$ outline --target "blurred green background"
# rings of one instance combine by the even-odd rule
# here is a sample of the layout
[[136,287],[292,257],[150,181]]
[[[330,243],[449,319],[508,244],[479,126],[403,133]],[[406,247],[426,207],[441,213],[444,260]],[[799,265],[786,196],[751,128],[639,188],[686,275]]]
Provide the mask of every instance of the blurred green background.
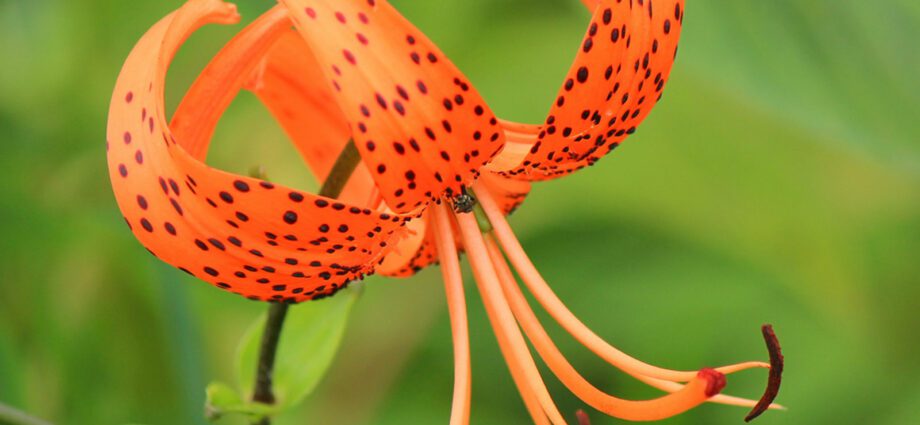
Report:
[[[766,413],[759,424],[917,424],[920,404],[920,110],[920,4],[913,0],[794,0],[748,1],[690,1],[678,61],[663,102],[622,149],[592,168],[565,179],[539,185],[511,221],[536,264],[572,310],[600,334],[623,349],[655,364],[687,369],[766,357],[757,327],[774,322],[787,358],[786,382],[779,399],[790,411]],[[0,0],[0,43],[5,63],[0,69],[0,168],[4,174],[0,195],[0,401],[62,424],[202,424],[203,387],[212,379],[232,381],[233,355],[238,338],[265,306],[214,289],[161,264],[146,253],[125,228],[109,188],[103,147],[107,105],[118,70],[132,45],[151,24],[180,4],[180,0]],[[439,271],[434,267],[409,280],[371,279],[355,309],[339,358],[304,407],[279,417],[276,424],[412,424],[447,423],[453,371],[448,320]],[[576,0],[401,0],[393,2],[448,53],[504,118],[540,123],[583,36],[587,15]],[[210,163],[242,174],[255,163],[265,165],[273,179],[307,189],[316,187],[273,121],[251,94],[242,94],[221,122]],[[475,290],[468,286],[473,355],[473,424],[527,423],[527,414],[511,383]],[[173,106],[205,62],[239,27],[210,26],[193,36],[171,70],[168,104]],[[553,326],[547,328],[587,379],[616,394],[639,399],[657,394],[616,373]],[[708,404],[665,424],[740,424],[745,410]],[[766,374],[756,370],[732,378],[726,392],[757,398]],[[562,410],[570,415],[583,406],[552,377],[546,379]],[[239,0],[246,21],[271,5],[269,0]],[[619,423],[592,413],[595,424]]]

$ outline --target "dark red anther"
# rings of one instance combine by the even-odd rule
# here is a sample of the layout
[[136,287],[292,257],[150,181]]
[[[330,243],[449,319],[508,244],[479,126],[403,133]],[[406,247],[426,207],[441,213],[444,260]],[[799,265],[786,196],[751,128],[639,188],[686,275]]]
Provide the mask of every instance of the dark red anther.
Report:
[[780,388],[784,363],[784,359],[778,339],[771,325],[766,324],[762,326],[762,331],[769,353],[771,366],[768,380],[768,384],[763,395],[757,404],[745,418],[745,422],[749,422],[757,417],[767,410],[778,394]]
[[711,397],[720,393],[726,384],[726,378],[724,374],[713,369],[709,368],[702,368],[697,375],[698,377],[706,380],[707,384],[705,394],[707,397]]
[[591,422],[589,417],[586,412],[582,411],[584,410],[578,409],[575,414],[579,425],[591,425]]

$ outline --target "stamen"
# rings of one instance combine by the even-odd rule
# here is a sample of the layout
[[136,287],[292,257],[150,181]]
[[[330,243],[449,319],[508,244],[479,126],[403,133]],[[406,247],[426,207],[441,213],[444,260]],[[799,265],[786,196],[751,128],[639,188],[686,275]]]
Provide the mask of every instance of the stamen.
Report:
[[[488,255],[486,246],[475,218],[469,214],[455,215],[462,236],[463,244],[469,258],[484,305],[504,356],[511,369],[519,368],[527,387],[533,391],[543,410],[553,424],[557,425],[565,423],[548,392],[510,309],[501,289],[496,272]],[[535,421],[540,416],[534,416]]]
[[[508,258],[519,274],[525,284],[544,309],[567,331],[577,340],[601,358],[632,376],[637,377],[644,376],[676,382],[688,382],[696,377],[697,371],[678,371],[657,367],[638,360],[617,349],[598,336],[576,317],[555,294],[539,273],[524,251],[494,200],[480,183],[476,183],[473,188],[481,206],[485,212],[494,229],[494,233]],[[721,373],[728,374],[751,368],[770,368],[769,364],[762,362],[746,362],[714,369]]]
[[[550,421],[541,405],[536,393],[529,385],[523,369],[521,365],[515,362],[506,362],[511,373],[514,382],[535,425],[550,425]],[[506,359],[510,357],[504,353],[509,353],[511,349],[510,343],[503,333],[495,332],[499,346]]]
[[769,352],[770,358],[771,368],[767,387],[762,397],[758,403],[753,409],[745,418],[745,422],[749,422],[757,417],[766,411],[778,394],[781,383],[782,374],[784,365],[784,360],[779,342],[771,325],[767,324],[762,326],[762,332]]
[[510,304],[513,314],[544,361],[569,390],[589,405],[610,416],[628,420],[659,420],[682,413],[704,402],[710,397],[718,393],[725,386],[725,375],[711,369],[704,369],[697,373],[697,379],[690,382],[679,391],[651,400],[636,401],[617,398],[603,392],[584,379],[569,363],[540,324],[538,319],[529,306],[512,273],[498,247],[491,237],[486,237],[486,244],[495,269],[498,273],[499,281]]
[[450,425],[465,425],[469,424],[471,393],[471,370],[469,336],[465,297],[462,278],[453,232],[445,206],[436,204],[432,214],[435,238],[442,272],[445,284],[445,290],[452,331],[455,369],[454,374],[454,386]]
[[589,416],[582,410],[580,409],[576,411],[576,416],[579,425],[591,425],[591,422]]

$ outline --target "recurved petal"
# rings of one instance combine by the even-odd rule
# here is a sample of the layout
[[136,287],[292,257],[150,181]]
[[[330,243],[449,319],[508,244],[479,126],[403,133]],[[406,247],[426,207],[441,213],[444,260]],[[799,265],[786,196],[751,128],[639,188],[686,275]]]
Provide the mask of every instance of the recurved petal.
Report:
[[187,153],[198,160],[202,160],[206,158],[211,139],[218,120],[242,87],[251,79],[254,72],[269,50],[283,34],[290,32],[290,22],[283,8],[276,7],[255,20],[234,37],[211,61],[194,82],[178,106],[170,124],[171,132]]
[[[262,59],[256,73],[249,81],[247,88],[259,97],[279,123],[301,153],[319,181],[323,181],[331,169],[336,159],[350,137],[351,133],[347,120],[336,105],[332,89],[326,82],[319,64],[313,56],[309,47],[295,30],[290,25]],[[279,5],[280,9],[287,13],[286,9]]]
[[[367,273],[385,252],[389,241],[401,236],[404,218],[355,207],[256,179],[235,175],[211,168],[187,153],[168,127],[163,102],[165,73],[172,56],[188,35],[203,24],[211,22],[232,23],[237,19],[234,7],[218,0],[192,0],[153,26],[132,50],[117,81],[110,108],[107,136],[108,161],[113,190],[126,221],[141,243],[162,260],[217,286],[254,299],[300,301],[327,295]],[[212,113],[204,106],[189,110],[188,117],[194,120]]]
[[[347,120],[336,104],[332,89],[327,83],[317,62],[306,43],[296,31],[290,27],[268,52],[257,71],[247,86],[266,106],[297,148],[319,182],[324,181],[341,151],[352,135]],[[376,191],[376,185],[363,162],[357,166],[340,197],[342,201],[354,203],[375,209],[380,204],[378,195],[372,206],[369,200]]]
[[364,161],[373,175],[382,197],[390,208],[398,212],[412,211],[445,194],[458,193],[476,177],[479,169],[501,149],[504,137],[492,112],[462,74],[432,42],[384,0],[279,0],[287,7],[298,29],[312,49],[332,87],[338,104],[347,118]]
[[[573,64],[543,125],[539,128],[528,153],[522,158],[499,158],[495,164],[506,164],[499,171],[528,180],[540,180],[558,177],[592,164],[618,146],[621,141],[633,133],[659,99],[676,54],[683,16],[684,0],[658,0],[632,1],[602,0],[597,3],[588,29]],[[509,170],[508,162],[521,164]]]
[[[318,181],[324,181],[334,162],[350,136],[350,127],[338,107],[309,48],[292,27],[285,8],[279,5],[271,9],[247,26],[219,51],[191,86],[173,116],[170,127],[176,139],[189,154],[200,160],[205,159],[216,122],[244,86],[254,92],[266,106],[289,136]],[[366,167],[362,165],[356,169],[339,199],[346,202],[365,206],[375,185]]]

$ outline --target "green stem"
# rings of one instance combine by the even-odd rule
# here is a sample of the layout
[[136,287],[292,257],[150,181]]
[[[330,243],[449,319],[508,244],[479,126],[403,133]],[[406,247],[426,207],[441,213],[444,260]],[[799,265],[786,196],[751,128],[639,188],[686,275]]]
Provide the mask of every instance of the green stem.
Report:
[[51,423],[41,419],[37,418],[26,413],[6,405],[0,403],[0,423],[12,425],[51,425]]
[[[255,386],[252,399],[255,401],[267,404],[272,404],[276,401],[272,388],[272,378],[275,359],[283,325],[290,304],[279,302],[272,302],[269,306],[268,316],[262,336],[257,367]],[[360,156],[353,141],[349,140],[337,158],[319,191],[317,195],[329,198],[336,198],[340,195],[353,172],[360,161]],[[270,425],[270,419],[265,417],[255,423],[259,425]]]
[[267,318],[261,340],[260,351],[257,367],[255,386],[252,398],[255,401],[267,404],[274,404],[276,400],[272,388],[272,379],[274,363],[275,358],[282,328],[288,309],[288,304],[284,303],[271,303],[269,307]]
[[337,158],[318,193],[319,196],[331,198],[336,198],[340,195],[349,179],[359,163],[361,158],[353,140],[349,140]]

